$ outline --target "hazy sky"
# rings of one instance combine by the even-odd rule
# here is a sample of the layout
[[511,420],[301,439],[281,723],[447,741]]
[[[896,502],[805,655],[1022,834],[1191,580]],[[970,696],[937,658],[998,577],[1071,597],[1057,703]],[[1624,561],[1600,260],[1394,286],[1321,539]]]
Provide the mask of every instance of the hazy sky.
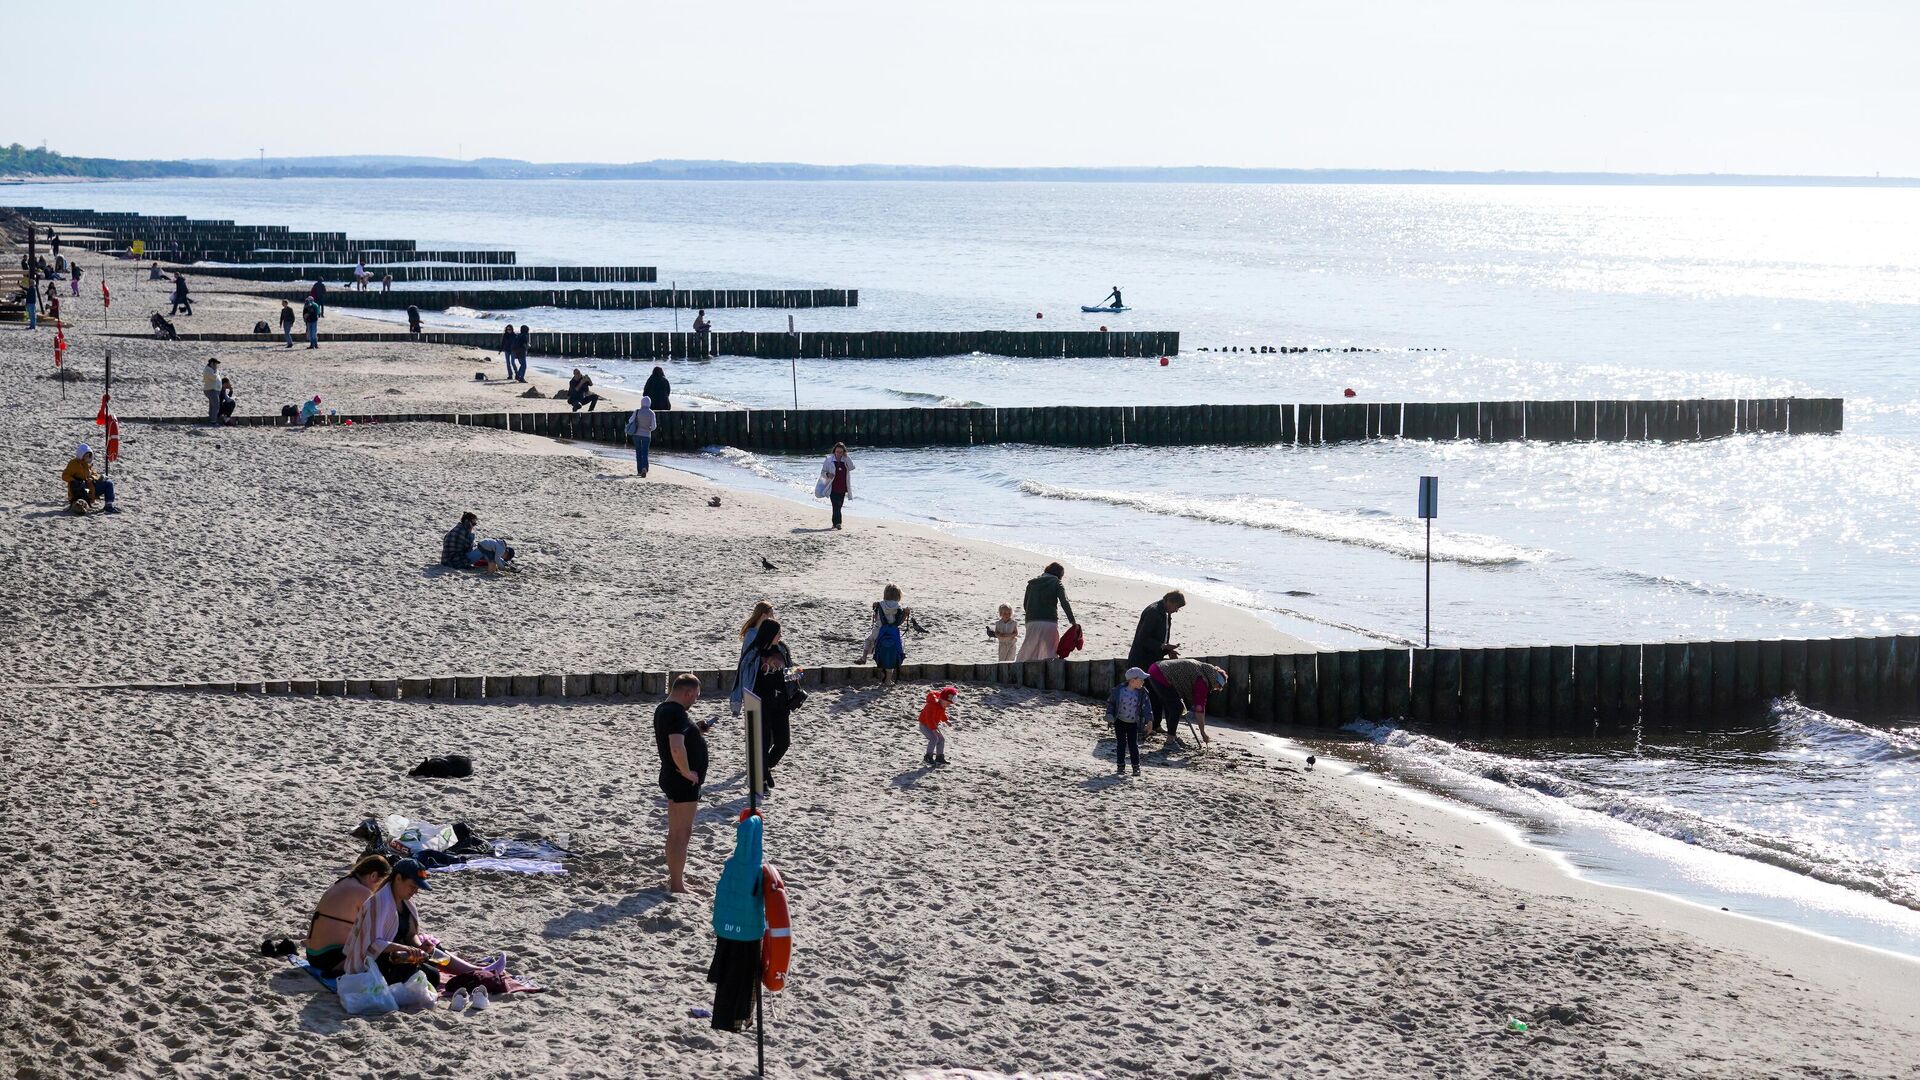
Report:
[[628,0],[390,0],[384,3],[274,4],[228,0],[92,0],[76,4],[8,0],[14,59],[45,50],[22,69],[47,80],[0,120],[0,139],[96,156],[157,157],[386,153],[612,162],[666,157],[984,165],[1186,164],[1920,175],[1920,2],[1748,0],[1319,0],[1112,0],[1103,4],[1045,0],[740,0],[659,4]]

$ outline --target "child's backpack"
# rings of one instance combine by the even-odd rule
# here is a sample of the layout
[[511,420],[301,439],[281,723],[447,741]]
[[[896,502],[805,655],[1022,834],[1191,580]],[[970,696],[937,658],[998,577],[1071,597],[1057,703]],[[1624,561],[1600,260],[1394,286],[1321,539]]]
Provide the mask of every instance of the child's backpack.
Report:
[[[874,653],[876,663],[880,668],[889,670],[899,668],[904,662],[904,647],[897,622],[889,622],[883,618],[882,623],[877,632]],[[904,608],[900,618],[904,619]]]

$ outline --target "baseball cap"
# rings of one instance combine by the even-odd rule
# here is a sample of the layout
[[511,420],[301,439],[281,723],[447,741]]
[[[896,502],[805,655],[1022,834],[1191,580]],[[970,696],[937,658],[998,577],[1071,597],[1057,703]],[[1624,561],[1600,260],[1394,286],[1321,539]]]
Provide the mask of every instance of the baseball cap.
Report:
[[413,858],[404,858],[394,863],[392,871],[394,877],[414,882],[421,890],[430,890],[431,886],[427,881],[429,871]]

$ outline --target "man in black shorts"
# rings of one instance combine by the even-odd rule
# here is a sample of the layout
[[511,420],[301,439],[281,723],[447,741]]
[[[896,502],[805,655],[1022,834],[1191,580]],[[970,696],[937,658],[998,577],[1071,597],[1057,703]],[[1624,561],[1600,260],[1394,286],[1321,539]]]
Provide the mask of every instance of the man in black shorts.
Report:
[[666,846],[670,893],[684,893],[689,891],[683,874],[701,788],[708,765],[708,751],[704,737],[712,722],[694,723],[688,711],[700,695],[699,677],[687,673],[673,677],[668,698],[657,707],[653,719],[656,744],[660,758],[659,785],[668,802],[668,824]]

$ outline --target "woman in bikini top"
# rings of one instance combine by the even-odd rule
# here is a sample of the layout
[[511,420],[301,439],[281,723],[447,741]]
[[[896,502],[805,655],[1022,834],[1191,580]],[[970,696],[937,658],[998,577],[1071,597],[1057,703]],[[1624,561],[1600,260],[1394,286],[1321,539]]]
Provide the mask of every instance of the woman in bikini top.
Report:
[[311,917],[304,945],[309,963],[324,973],[335,974],[328,969],[337,969],[344,958],[343,949],[361,907],[391,873],[391,866],[385,856],[367,855],[360,859],[346,875],[334,882],[321,897]]

